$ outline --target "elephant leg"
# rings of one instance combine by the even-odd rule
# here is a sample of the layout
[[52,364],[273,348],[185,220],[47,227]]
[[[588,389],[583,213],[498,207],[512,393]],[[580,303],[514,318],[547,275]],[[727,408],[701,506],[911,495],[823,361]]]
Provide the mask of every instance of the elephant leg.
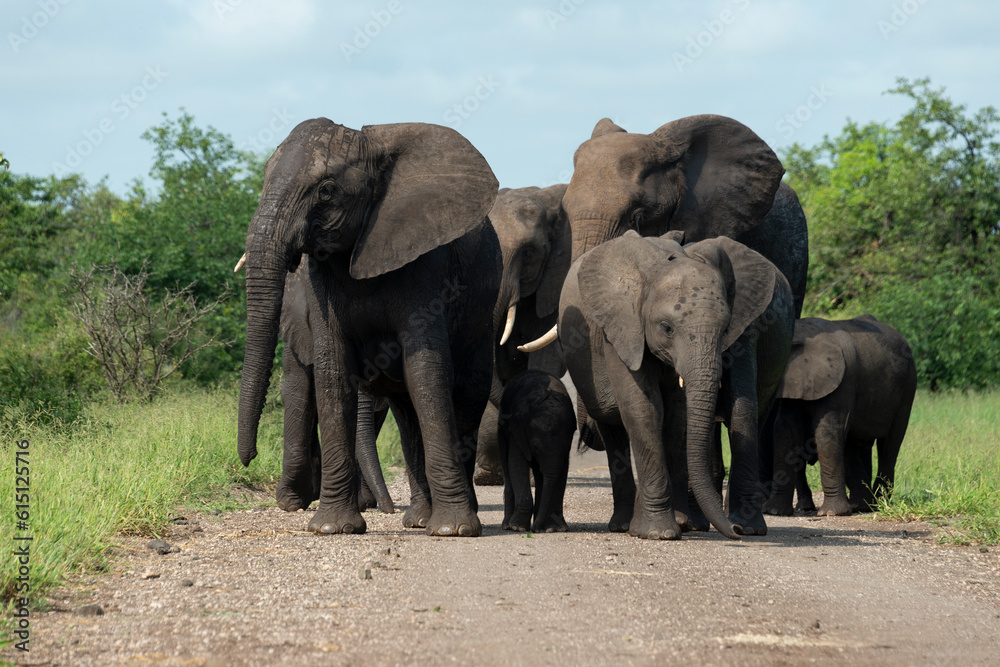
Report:
[[[766,535],[767,529],[762,510],[766,495],[760,483],[758,442],[759,434],[758,424],[757,377],[756,353],[741,355],[741,361],[731,368],[729,378],[730,413],[729,434],[731,453],[731,462],[727,500],[729,519],[745,535]],[[747,347],[752,351],[755,346],[751,342]]]
[[[347,373],[334,374],[315,372],[316,399],[321,437],[322,479],[319,500],[319,508],[308,524],[307,530],[319,533],[364,533],[368,527],[358,508],[358,491],[357,462],[355,457],[357,402],[357,391],[347,383]],[[335,366],[331,359],[321,359],[318,355],[316,368]],[[328,342],[327,350],[333,349],[332,344]]]
[[870,512],[876,505],[875,495],[872,490],[872,452],[874,441],[854,438],[848,438],[845,455],[846,459],[846,485],[849,492],[849,501],[853,511],[858,512]]
[[633,515],[636,493],[636,488],[632,470],[628,434],[624,426],[599,422],[595,422],[601,440],[604,444],[607,456],[612,486],[614,509],[608,525],[609,532],[628,532]]
[[[641,369],[636,372],[609,372],[609,378],[628,437],[628,441],[636,458],[637,478],[633,514],[629,527],[629,535],[645,539],[680,539],[681,529],[674,514],[672,472],[668,467],[663,440],[664,403],[661,391],[656,384],[646,382]],[[622,371],[627,371],[626,367],[618,360]]]
[[[474,464],[475,440],[468,442],[459,433],[453,394],[453,374],[451,354],[446,345],[447,332],[439,338],[412,345],[404,354],[403,366],[407,387],[412,388],[409,395],[419,422],[425,460],[425,473],[431,496],[431,516],[427,523],[426,532],[433,535],[470,537],[481,535],[482,527],[476,512],[474,495],[471,483],[471,469]],[[467,452],[468,460],[462,460]]]
[[[542,461],[536,456],[532,468],[536,482],[535,489],[535,498],[534,521],[531,529],[536,532],[565,532],[569,529],[563,515],[563,504],[565,489],[568,477],[568,462],[569,446],[565,451],[565,456],[561,456],[554,466],[552,461]],[[556,442],[549,442],[549,447],[555,446]],[[567,444],[571,441],[567,439]]]
[[408,397],[401,395],[388,399],[400,434],[401,446],[406,464],[406,471],[410,492],[409,505],[403,515],[403,525],[407,528],[425,528],[431,514],[431,497],[424,470],[423,446],[416,413]]
[[359,510],[363,512],[368,509],[377,507],[378,503],[363,474],[360,466],[357,466],[356,473],[359,483],[358,504]]
[[[506,464],[504,468],[505,482],[505,515],[502,525],[502,529],[525,532],[531,529],[531,520],[533,504],[529,475],[530,468],[528,463],[516,445],[511,442],[504,458]],[[508,504],[510,509],[509,515],[507,512]]]
[[847,497],[846,490],[845,452],[846,444],[846,415],[831,411],[822,415],[819,419],[814,432],[824,496],[823,502],[817,511],[818,516],[834,516],[851,514],[851,507]]
[[503,484],[503,478],[501,458],[497,441],[497,424],[499,412],[492,402],[488,402],[480,422],[474,481],[476,485],[485,486],[494,486]]
[[894,484],[894,472],[898,456],[908,425],[913,400],[915,392],[915,387],[908,387],[902,396],[900,406],[893,418],[888,434],[877,439],[878,465],[878,472],[875,480],[874,491],[876,497],[888,500],[891,496]]
[[804,512],[816,512],[816,507],[812,497],[812,491],[808,483],[806,472],[805,462],[797,471],[795,482],[795,489],[797,498],[795,508],[796,510]]
[[284,378],[282,388],[282,401],[284,406],[283,447],[282,473],[276,491],[277,507],[290,512],[306,508],[319,497],[320,470],[315,467],[313,458],[318,458],[319,442],[317,431],[317,416],[312,371],[297,360],[290,348],[286,347],[283,354]]
[[805,439],[802,421],[794,406],[780,403],[773,430],[773,474],[771,482],[771,493],[764,506],[765,513],[773,515],[788,516],[793,514],[793,501],[796,481],[799,474],[804,470],[803,445]]

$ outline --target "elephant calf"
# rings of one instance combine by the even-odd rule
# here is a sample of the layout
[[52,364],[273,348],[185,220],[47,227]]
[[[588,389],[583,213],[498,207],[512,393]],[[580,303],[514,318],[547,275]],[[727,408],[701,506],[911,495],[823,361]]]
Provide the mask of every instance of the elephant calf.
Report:
[[[916,386],[916,370],[909,344],[898,331],[867,314],[851,320],[831,321],[815,318],[796,320],[791,354],[781,387],[774,441],[774,490],[764,510],[771,514],[792,515],[792,483],[806,462],[820,461],[824,498],[818,515],[849,515],[852,510],[865,511],[876,505],[876,497],[888,497],[893,487],[895,462],[906,431]],[[872,487],[871,447],[877,440],[878,474]]]
[[[572,438],[576,428],[574,406],[563,384],[551,375],[538,370],[528,370],[517,376],[507,384],[501,397],[498,427],[498,440],[504,477],[504,508],[503,529],[519,531],[562,532],[568,529],[563,515],[563,501],[567,480]],[[533,472],[535,483],[535,497],[533,502],[528,471]]]

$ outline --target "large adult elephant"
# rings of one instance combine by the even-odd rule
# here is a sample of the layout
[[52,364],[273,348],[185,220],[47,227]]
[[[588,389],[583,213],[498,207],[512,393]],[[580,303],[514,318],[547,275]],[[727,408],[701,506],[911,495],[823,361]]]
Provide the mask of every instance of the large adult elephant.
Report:
[[245,466],[256,456],[256,435],[273,361],[286,276],[304,253],[308,254],[309,311],[314,314],[315,390],[322,449],[322,468],[319,507],[307,528],[319,533],[363,532],[367,526],[358,509],[355,451],[358,388],[387,397],[401,431],[406,459],[420,489],[403,518],[406,525],[424,525],[429,534],[471,536],[482,533],[472,481],[476,430],[491,388],[496,303],[502,267],[499,243],[487,217],[499,184],[482,155],[457,132],[440,126],[416,123],[367,126],[358,132],[323,118],[301,122],[279,146],[266,165],[262,196],[247,235],[247,340],[239,410],[238,451]]
[[774,263],[789,281],[799,314],[804,295],[808,260],[808,238],[805,218],[794,191],[780,181],[785,170],[771,148],[750,129],[734,119],[717,115],[696,115],[669,122],[650,134],[629,133],[606,118],[597,123],[590,139],[581,145],[574,156],[574,171],[562,201],[573,236],[573,261],[579,258],[584,252],[631,229],[644,236],[658,236],[670,231],[682,231],[687,244],[724,235],[746,245]]
[[555,325],[560,291],[569,268],[572,250],[572,235],[561,203],[567,184],[557,184],[545,188],[531,187],[500,190],[489,216],[498,236],[502,251],[504,268],[500,296],[507,323],[498,342],[496,360],[497,386],[485,411],[480,428],[475,480],[478,485],[503,484],[497,437],[499,390],[510,380],[528,368],[544,371],[559,378],[565,373],[557,344],[529,354],[516,348],[539,337]]
[[[642,237],[632,231],[593,249],[574,262],[562,290],[558,330],[570,375],[608,450],[615,509],[608,529],[651,539],[674,539],[705,517],[726,536],[767,533],[761,507],[765,499],[758,478],[757,442],[761,420],[768,412],[789,355],[795,310],[787,280],[769,260],[725,236],[684,246],[667,237]],[[727,517],[709,471],[715,421],[724,422],[729,430],[732,458]],[[630,443],[638,471],[638,490],[627,461]],[[697,505],[689,505],[687,491],[689,474]],[[620,462],[612,453],[627,457]]]

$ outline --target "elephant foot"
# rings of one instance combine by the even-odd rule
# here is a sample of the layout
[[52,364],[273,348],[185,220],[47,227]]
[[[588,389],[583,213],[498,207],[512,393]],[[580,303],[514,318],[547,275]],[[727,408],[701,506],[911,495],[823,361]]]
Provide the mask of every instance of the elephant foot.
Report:
[[283,481],[279,483],[276,492],[276,502],[278,507],[284,511],[289,512],[294,512],[300,509],[306,509],[317,497],[313,492],[311,488],[307,489],[297,489],[289,483]]
[[411,499],[411,503],[403,515],[403,525],[407,528],[426,528],[431,517],[431,507],[423,498],[417,499]]
[[800,496],[797,500],[795,507],[795,511],[800,511],[806,513],[816,512],[816,506],[811,496]]
[[850,505],[853,511],[861,513],[868,513],[874,511],[878,506],[878,502],[874,495],[875,494],[868,493],[860,495],[860,498],[854,497],[850,498]]
[[793,510],[791,500],[787,498],[771,498],[764,503],[763,508],[763,513],[776,516],[789,516],[793,515]]
[[531,512],[519,512],[515,511],[510,517],[505,517],[501,526],[503,530],[509,530],[519,532],[526,532],[530,530],[531,522]]
[[630,523],[629,534],[642,539],[659,540],[675,540],[681,537],[681,527],[675,519],[673,509],[665,512],[656,514],[651,516],[641,512],[634,516]]
[[364,511],[371,508],[377,508],[378,504],[377,500],[369,489],[365,485],[361,485],[359,489],[358,500],[359,511]]
[[675,520],[681,528],[683,532],[707,532],[710,528],[710,523],[698,507],[694,508],[689,508],[688,512],[677,510],[674,511]]
[[545,533],[568,532],[568,526],[564,518],[561,514],[550,514],[548,518],[544,521],[540,521],[536,520],[532,527],[533,531],[539,533]]
[[322,534],[335,534],[339,533],[350,534],[362,534],[366,532],[367,526],[366,521],[358,511],[345,510],[338,510],[331,508],[325,508],[321,506],[307,525],[307,531]]
[[469,507],[453,506],[437,504],[426,525],[426,533],[430,535],[443,536],[474,537],[481,535],[482,527],[478,516]]
[[631,507],[627,510],[615,510],[608,524],[608,528],[609,532],[618,533],[622,533],[629,532],[633,513]]
[[736,532],[742,535],[758,535],[762,536],[767,534],[767,526],[763,514],[759,511],[745,509],[741,511],[730,513],[729,520],[733,525]]
[[825,498],[821,506],[817,511],[817,516],[846,516],[852,514],[852,508],[846,497],[835,497],[833,498]]
[[478,486],[502,486],[504,482],[502,471],[482,468],[477,465],[474,475],[474,483]]

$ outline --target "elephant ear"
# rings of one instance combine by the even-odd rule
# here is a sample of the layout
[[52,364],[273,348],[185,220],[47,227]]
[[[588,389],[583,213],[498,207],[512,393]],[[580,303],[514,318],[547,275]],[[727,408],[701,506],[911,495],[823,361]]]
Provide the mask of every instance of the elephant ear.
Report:
[[611,133],[624,133],[627,131],[617,125],[616,125],[610,118],[602,118],[595,126],[591,138],[592,139]]
[[350,272],[355,279],[369,278],[398,269],[426,253],[459,238],[480,225],[489,212],[495,199],[499,184],[486,160],[470,142],[453,129],[431,124],[406,123],[363,127],[362,133],[368,139],[373,161],[383,168],[384,187],[354,248]]
[[818,400],[830,394],[840,385],[846,371],[846,363],[841,345],[836,336],[831,334],[810,318],[796,321],[791,351],[780,391],[781,398],[805,400]]
[[589,317],[601,327],[605,336],[615,349],[622,361],[633,371],[640,369],[645,349],[645,338],[640,309],[643,275],[664,259],[664,250],[630,230],[624,235],[596,247],[581,256],[578,273],[578,283],[584,306]]
[[721,339],[721,349],[726,351],[756,319],[762,315],[772,302],[778,270],[773,264],[761,255],[742,244],[725,237],[718,237],[686,246],[685,251],[691,256],[718,268],[723,278],[731,311],[730,322]]
[[756,226],[771,207],[784,171],[780,161],[768,145],[746,126],[731,118],[715,115],[697,115],[679,119],[662,126],[650,135],[661,144],[663,154],[679,161],[681,180],[681,200],[670,222],[671,229],[687,229],[689,239],[698,240],[723,235],[735,238]]
[[567,217],[562,207],[562,198],[568,186],[567,184],[558,184],[542,189],[538,194],[546,209],[547,218],[551,225],[551,248],[536,291],[536,316],[544,318],[557,310],[562,287],[568,273],[572,257],[572,236]]

